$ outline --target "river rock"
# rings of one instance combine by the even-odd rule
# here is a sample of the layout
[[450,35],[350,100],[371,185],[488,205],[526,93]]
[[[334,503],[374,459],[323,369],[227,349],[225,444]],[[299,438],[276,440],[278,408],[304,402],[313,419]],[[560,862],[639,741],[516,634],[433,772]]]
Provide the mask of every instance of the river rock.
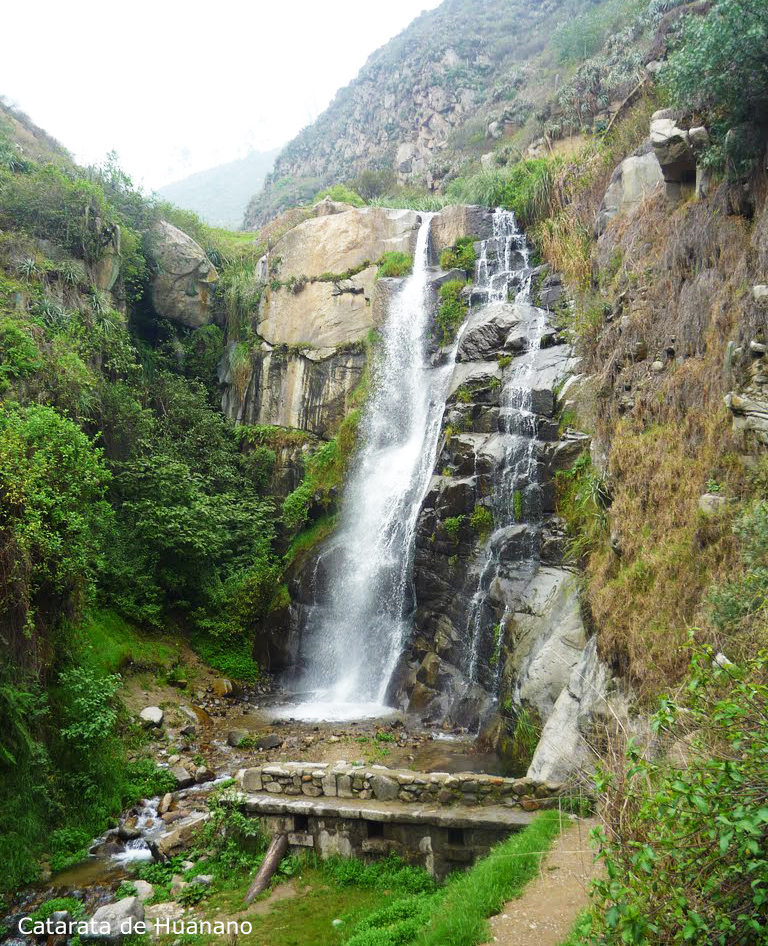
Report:
[[146,881],[139,879],[132,880],[132,882],[136,890],[136,895],[140,901],[144,902],[150,899],[154,896],[154,886]]
[[202,249],[191,237],[168,222],[161,220],[152,229],[149,242],[149,252],[157,270],[151,281],[151,299],[156,312],[163,317],[192,329],[208,324],[212,319],[212,289],[219,277],[215,268]]
[[236,694],[236,688],[232,681],[225,678],[217,678],[212,682],[211,687],[214,695],[220,698],[229,697],[234,697]]
[[233,729],[228,732],[227,737],[227,742],[229,746],[236,748],[240,746],[244,740],[246,740],[249,736],[248,731],[243,729]]
[[[120,943],[127,933],[145,920],[145,909],[138,897],[134,896],[101,907],[94,913],[91,924],[94,931],[80,934],[80,938],[84,941],[111,943]],[[108,928],[109,932],[99,932],[103,928]]]
[[158,813],[161,815],[169,811],[173,804],[174,798],[173,794],[169,792],[164,795],[158,805]]
[[183,765],[179,763],[171,767],[170,771],[176,780],[178,790],[179,789],[187,788],[194,784],[195,779]]
[[156,859],[163,861],[179,853],[190,846],[204,824],[211,815],[207,812],[191,814],[173,829],[157,838],[151,838],[148,843]]
[[276,749],[283,745],[284,739],[280,736],[274,733],[260,738],[257,742],[257,748],[264,750]]
[[154,706],[150,706],[142,710],[139,715],[142,722],[146,727],[157,727],[161,726],[164,718],[164,714],[161,708]]
[[195,782],[199,784],[214,780],[216,776],[215,772],[206,765],[200,765],[195,772]]

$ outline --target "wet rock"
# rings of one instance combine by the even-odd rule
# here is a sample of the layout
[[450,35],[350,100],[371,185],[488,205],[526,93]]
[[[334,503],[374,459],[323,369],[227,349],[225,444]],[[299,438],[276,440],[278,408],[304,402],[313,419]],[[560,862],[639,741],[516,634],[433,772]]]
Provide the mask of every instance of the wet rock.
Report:
[[163,861],[179,853],[191,845],[201,828],[210,816],[206,811],[188,816],[173,829],[157,838],[150,839],[148,843],[156,859]]
[[214,694],[219,698],[230,697],[234,697],[236,694],[236,688],[232,681],[225,678],[217,678],[212,683],[211,688]]
[[267,750],[280,748],[283,745],[284,741],[283,737],[273,733],[259,739],[256,744],[258,749]]
[[[93,915],[91,924],[94,931],[80,934],[80,938],[85,942],[120,943],[127,933],[145,920],[145,909],[139,898],[134,896],[123,899],[117,902],[100,907]],[[107,929],[110,931],[102,933],[101,929]]]
[[187,788],[194,784],[195,779],[182,764],[178,763],[171,767],[170,772],[176,780],[177,786],[180,789]]
[[135,824],[135,819],[132,819],[134,823],[132,825],[128,822],[123,823],[117,830],[118,837],[122,840],[134,840],[141,837],[142,833]]
[[463,362],[496,359],[512,329],[520,323],[522,315],[519,307],[513,304],[498,303],[483,306],[473,311],[469,318],[457,351],[457,361]]
[[161,726],[164,718],[164,714],[161,708],[154,706],[144,708],[139,715],[140,718],[145,727],[157,727]]
[[214,780],[216,776],[215,772],[206,765],[200,765],[195,772],[195,782],[199,784]]

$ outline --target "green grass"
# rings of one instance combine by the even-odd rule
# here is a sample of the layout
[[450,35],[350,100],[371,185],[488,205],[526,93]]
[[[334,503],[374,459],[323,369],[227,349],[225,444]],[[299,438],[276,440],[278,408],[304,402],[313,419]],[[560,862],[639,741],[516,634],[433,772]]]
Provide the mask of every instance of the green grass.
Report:
[[85,615],[79,629],[83,650],[89,660],[105,673],[114,673],[131,666],[137,669],[164,669],[178,660],[180,655],[178,645],[157,636],[145,634],[115,612],[107,610],[94,610]]
[[464,874],[457,875],[448,883],[439,908],[434,915],[431,923],[416,942],[419,946],[473,946],[487,940],[488,932],[487,918],[499,911],[505,901],[519,897],[527,883],[537,875],[540,863],[553,841],[560,833],[562,826],[560,813],[556,811],[542,812],[524,831],[514,835],[494,848],[489,855]]

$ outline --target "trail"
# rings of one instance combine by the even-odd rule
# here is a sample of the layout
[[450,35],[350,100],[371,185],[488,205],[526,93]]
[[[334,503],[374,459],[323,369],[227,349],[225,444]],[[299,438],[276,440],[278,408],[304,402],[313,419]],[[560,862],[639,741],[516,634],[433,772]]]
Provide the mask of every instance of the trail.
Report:
[[542,863],[539,876],[526,887],[521,897],[506,903],[501,913],[489,919],[492,932],[490,943],[499,946],[557,946],[567,937],[578,915],[588,904],[588,893],[590,881],[597,876],[598,868],[589,841],[589,832],[597,821],[580,820],[561,834]]

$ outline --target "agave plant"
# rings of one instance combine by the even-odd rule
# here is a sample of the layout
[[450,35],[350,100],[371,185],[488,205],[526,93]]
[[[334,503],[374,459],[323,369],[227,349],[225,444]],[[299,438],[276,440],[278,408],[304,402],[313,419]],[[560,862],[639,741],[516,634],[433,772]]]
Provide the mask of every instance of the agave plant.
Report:
[[60,281],[70,286],[75,287],[79,284],[83,274],[74,262],[66,260],[57,265],[56,269],[56,273]]
[[27,279],[33,279],[41,275],[41,271],[33,257],[25,257],[18,265],[18,271],[20,275]]
[[46,299],[37,304],[34,310],[34,314],[43,321],[47,327],[55,329],[62,329],[69,321],[71,316],[69,312],[60,305],[52,300]]

